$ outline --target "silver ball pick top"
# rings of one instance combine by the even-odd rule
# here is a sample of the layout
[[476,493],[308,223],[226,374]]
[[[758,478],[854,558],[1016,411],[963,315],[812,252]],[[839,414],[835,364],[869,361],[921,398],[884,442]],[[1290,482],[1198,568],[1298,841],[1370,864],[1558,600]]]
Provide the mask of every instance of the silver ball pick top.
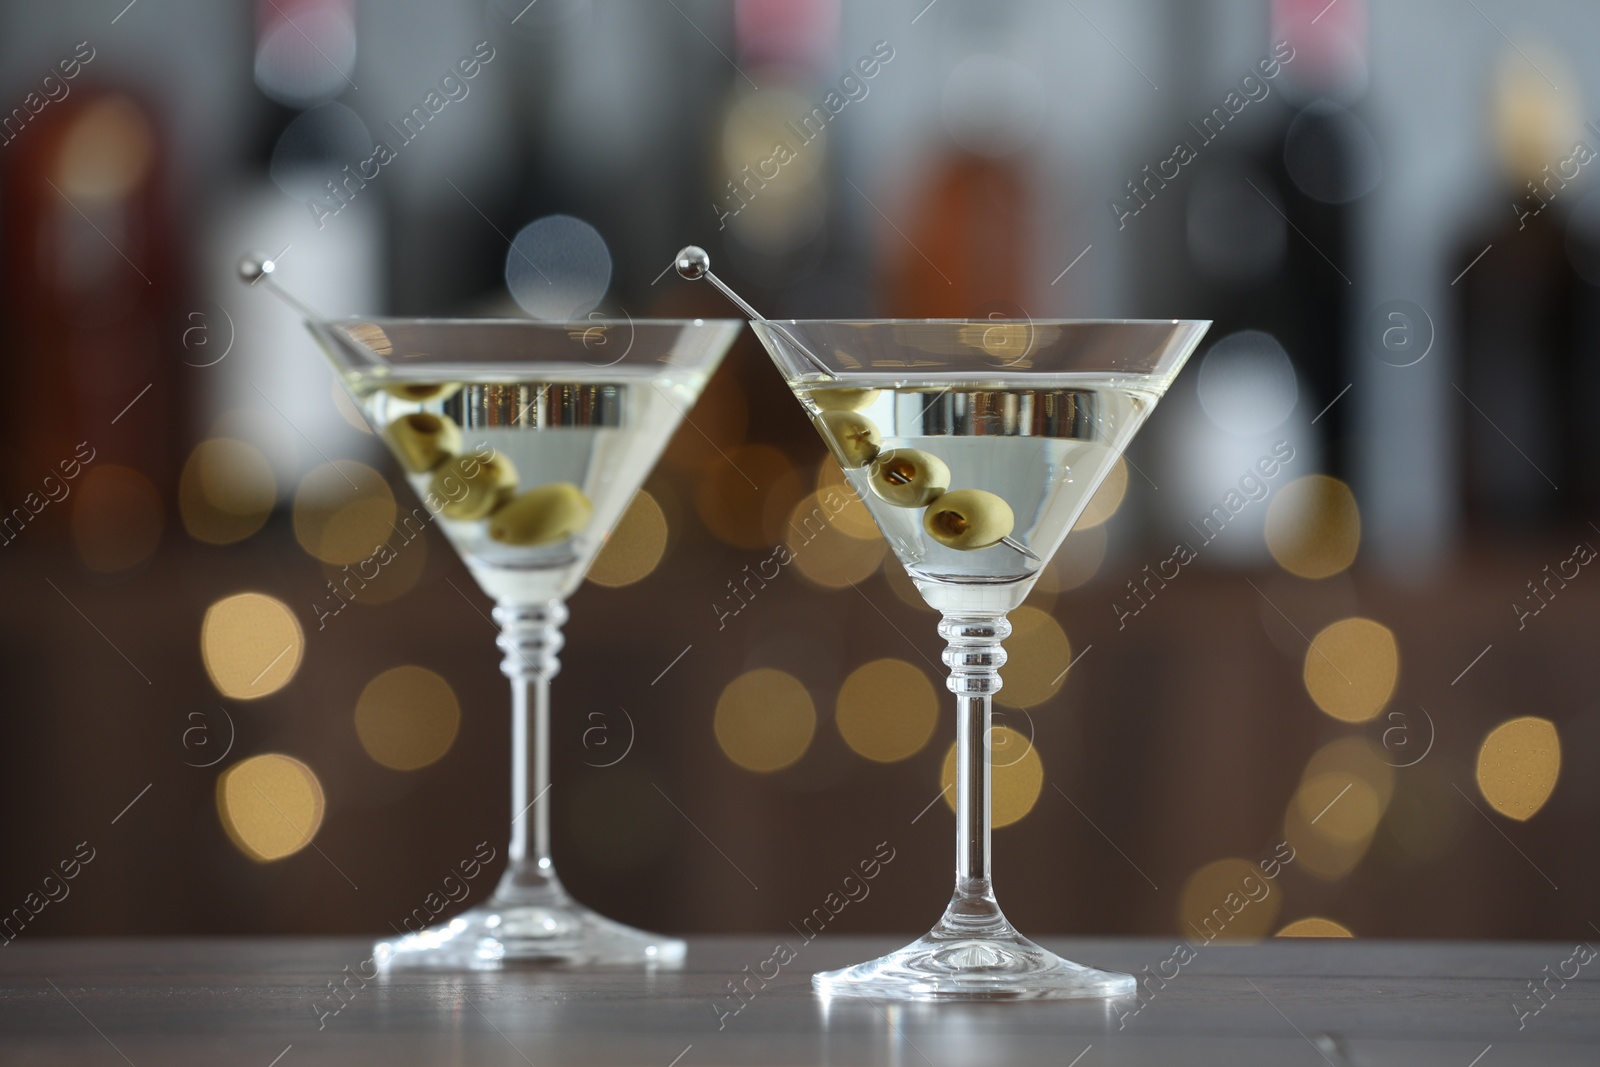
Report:
[[[709,281],[752,320],[760,322],[773,332],[780,335],[828,378],[837,378],[836,374],[818,359],[787,330],[777,323],[766,319],[749,304],[735,293],[710,270],[710,256],[702,247],[690,245],[683,248],[676,257],[675,266],[681,276],[690,281],[704,279]],[[1006,535],[999,541],[1036,562],[1043,563],[1042,559],[1025,545]]]
[[723,282],[711,271],[709,254],[702,247],[690,245],[679,251],[674,265],[681,276],[690,281],[704,279],[710,281],[717,289],[752,320],[763,324],[771,331],[784,339],[826,378],[832,379],[838,376],[781,325],[764,317]]
[[273,259],[258,251],[249,251],[237,263],[237,271],[243,284],[252,287],[261,282],[308,321],[319,321],[324,318],[280,284],[274,276],[276,264]]

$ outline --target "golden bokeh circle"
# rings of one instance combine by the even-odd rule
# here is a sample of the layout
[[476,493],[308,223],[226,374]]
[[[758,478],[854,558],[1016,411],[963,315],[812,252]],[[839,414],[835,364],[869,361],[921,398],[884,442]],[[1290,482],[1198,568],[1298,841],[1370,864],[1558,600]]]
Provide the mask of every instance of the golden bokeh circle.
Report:
[[865,540],[843,533],[831,519],[845,510],[847,497],[843,490],[830,490],[824,493],[811,493],[798,503],[791,514],[786,543],[793,557],[792,565],[804,578],[824,588],[842,589],[865,580],[878,568],[888,550],[882,537]]
[[1366,618],[1352,617],[1332,623],[1317,634],[1306,654],[1303,673],[1304,686],[1317,706],[1332,717],[1347,722],[1364,722],[1378,715],[1388,703],[1396,687],[1399,670],[1399,652],[1394,633],[1378,622]]
[[[392,543],[367,559],[342,566],[322,563],[321,568],[330,590],[325,586],[315,604],[325,611],[337,614],[347,601],[372,605],[392,602],[414,589],[425,573],[428,557],[428,541],[413,519],[402,517],[399,527],[409,541],[397,536]],[[320,628],[325,615],[313,608]]]
[[434,672],[418,666],[405,665],[384,671],[364,686],[355,707],[355,726],[360,742],[370,757],[381,765],[396,770],[415,770],[435,762],[448,752],[458,733],[461,709],[449,682]]
[[844,503],[833,515],[831,521],[843,534],[863,540],[878,540],[881,534],[869,511],[835,459],[829,456],[820,463],[816,480],[819,497],[826,498],[829,490],[837,490]]
[[300,665],[304,650],[304,635],[295,614],[281,601],[265,594],[248,592],[225,597],[210,605],[201,624],[201,653],[206,670],[217,690],[225,697],[244,700],[264,697],[279,690],[291,680]]
[[273,753],[254,756],[234,764],[217,778],[216,803],[222,826],[233,844],[250,858],[263,862],[286,858],[310,844],[321,826],[325,810],[325,795],[316,774],[303,762],[285,755]]
[[1360,736],[1348,736],[1333,740],[1320,748],[1311,756],[1302,772],[1301,779],[1302,783],[1322,774],[1339,774],[1346,779],[1359,778],[1370,787],[1381,806],[1386,809],[1393,795],[1395,779],[1395,767],[1387,762],[1385,752],[1377,743]]
[[1335,921],[1321,917],[1306,917],[1289,923],[1276,932],[1275,937],[1324,938],[1350,938],[1354,936],[1350,929]]
[[179,508],[183,523],[191,538],[211,544],[232,544],[251,536],[263,526],[276,503],[277,487],[272,467],[261,450],[243,440],[219,437],[202,441],[190,452],[179,481]]
[[1310,829],[1338,845],[1355,845],[1370,840],[1382,815],[1383,805],[1376,791],[1364,779],[1337,772],[1309,775],[1300,785],[1293,800],[1298,815]]
[[640,488],[590,566],[587,575],[588,580],[598,585],[609,587],[623,587],[640,581],[655,571],[667,549],[669,529],[665,514],[653,496]]
[[110,573],[134,567],[149,558],[159,545],[164,525],[164,511],[159,492],[145,475],[129,467],[101,463],[88,469],[76,486],[71,498],[71,533],[74,546],[85,566],[97,572]]
[[888,658],[872,661],[856,669],[843,681],[836,703],[835,721],[842,737],[853,751],[875,762],[894,762],[908,758],[924,748],[938,724],[939,702],[934,686],[922,670],[903,660]]
[[1273,880],[1266,879],[1257,865],[1241,858],[1231,857],[1208,863],[1191,874],[1181,893],[1178,914],[1179,927],[1185,936],[1213,940],[1260,940],[1271,930],[1280,910],[1282,894]]
[[293,524],[297,541],[306,552],[324,563],[346,566],[369,558],[393,536],[397,506],[389,485],[375,469],[354,460],[341,459],[315,467],[302,478],[293,503]]
[[156,137],[143,109],[127,95],[115,94],[97,99],[82,109],[68,126],[57,153],[56,176],[68,196],[87,200],[105,202],[127,197],[149,174],[156,155]]
[[1064,684],[1067,667],[1072,657],[1070,643],[1060,624],[1049,614],[1037,608],[1025,605],[1011,611],[1012,634],[1004,642],[1008,662],[999,670],[1004,684],[993,699],[996,704],[1014,708],[1031,708],[1054,696]]
[[767,444],[751,444],[731,450],[720,461],[704,464],[695,487],[695,505],[698,516],[715,538],[735,547],[753,550],[771,546],[764,521],[769,496],[779,484],[799,485],[793,478],[793,465],[781,450]]
[[[999,726],[990,729],[988,755],[991,760],[991,827],[996,829],[1018,822],[1033,810],[1042,791],[1044,774],[1041,757],[1031,739],[1010,727]],[[946,804],[953,812],[956,808],[956,787],[957,745],[951,744],[941,768],[941,784]]]
[[1325,475],[1314,474],[1302,477],[1283,486],[1269,503],[1265,527],[1266,543],[1276,561],[1286,570],[1300,577],[1316,579],[1328,577],[1347,569],[1355,560],[1361,540],[1360,512],[1353,493],[1343,481]]
[[936,610],[928,604],[898,558],[891,553],[885,553],[881,566],[882,573],[888,586],[898,599],[909,606],[922,610],[932,612]]
[[1114,515],[1124,500],[1128,484],[1128,467],[1125,459],[1119,454],[1105,477],[1074,524],[1072,536],[1077,536],[1078,532],[1100,526]]
[[809,693],[798,679],[782,670],[759,668],[740,675],[724,688],[717,703],[714,718],[714,731],[718,744],[726,756],[738,766],[757,773],[771,773],[792,765],[803,757],[812,742],[816,727],[816,711]]
[[330,379],[332,403],[335,409],[346,422],[359,431],[368,435],[373,435],[373,430],[342,380],[336,376]]
[[1559,735],[1552,721],[1539,717],[1526,716],[1507,721],[1493,729],[1484,739],[1477,758],[1476,780],[1485,799],[1499,814],[1523,822],[1536,814],[1548,800],[1560,778],[1561,752]]

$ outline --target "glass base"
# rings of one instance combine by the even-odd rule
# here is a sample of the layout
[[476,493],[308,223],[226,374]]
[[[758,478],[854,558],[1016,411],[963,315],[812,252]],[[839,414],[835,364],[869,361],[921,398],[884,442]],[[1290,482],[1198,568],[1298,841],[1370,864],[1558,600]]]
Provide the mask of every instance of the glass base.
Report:
[[[825,996],[924,1001],[1054,999],[1084,997],[1108,998],[1134,994],[1137,980],[1131,975],[1081,965],[1061,958],[1023,937],[986,901],[956,901],[932,932],[907,946],[878,959],[839,970],[814,974],[813,989]],[[972,915],[974,902],[986,916]]]
[[678,967],[684,960],[687,945],[681,940],[638,930],[606,918],[568,898],[535,904],[500,902],[493,899],[446,922],[375,946],[374,960],[380,969],[484,970],[523,967]]

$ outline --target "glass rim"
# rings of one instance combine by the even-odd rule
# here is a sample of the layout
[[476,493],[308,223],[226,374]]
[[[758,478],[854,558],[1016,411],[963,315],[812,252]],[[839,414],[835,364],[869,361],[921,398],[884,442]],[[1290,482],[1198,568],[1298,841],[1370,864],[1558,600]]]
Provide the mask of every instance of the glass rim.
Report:
[[1109,325],[1210,327],[1215,320],[1196,319],[1081,318],[865,318],[833,319],[773,319],[749,320],[753,326],[768,323],[799,326],[892,326],[915,325],[973,325],[977,324],[1053,326],[1105,326]]
[[689,327],[734,324],[742,325],[750,320],[742,318],[638,318],[632,317],[553,320],[507,317],[460,317],[344,316],[336,318],[307,318],[307,323],[316,326],[335,326],[364,323],[382,326],[386,325],[459,326],[503,327],[510,326],[545,327],[568,330],[598,326],[666,326]]

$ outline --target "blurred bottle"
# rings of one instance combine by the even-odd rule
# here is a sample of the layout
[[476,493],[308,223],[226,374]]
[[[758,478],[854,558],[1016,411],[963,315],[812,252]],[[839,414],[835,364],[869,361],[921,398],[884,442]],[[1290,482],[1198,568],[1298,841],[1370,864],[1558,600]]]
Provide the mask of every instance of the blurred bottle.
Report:
[[374,159],[376,142],[397,143],[394,132],[379,128],[376,138],[359,114],[335,99],[349,90],[356,56],[354,0],[257,0],[254,80],[267,99],[259,118],[261,132],[255,157],[219,196],[201,257],[208,297],[189,313],[182,356],[202,395],[194,435],[239,437],[261,449],[273,467],[281,500],[292,495],[302,475],[329,457],[378,451],[360,437],[359,418],[297,315],[265,289],[241,290],[234,268],[241,254],[253,248],[279,260],[282,283],[325,315],[373,314],[382,311],[384,174]]
[[[1446,265],[1453,275],[1465,270],[1455,285],[1463,356],[1462,389],[1479,410],[1463,404],[1457,418],[1465,448],[1467,506],[1470,517],[1497,525],[1527,525],[1558,516],[1592,519],[1597,501],[1594,338],[1574,329],[1583,311],[1594,324],[1595,291],[1575,271],[1568,249],[1573,211],[1591,173],[1600,170],[1600,138],[1583,124],[1575,72],[1557,56],[1534,48],[1535,69],[1520,53],[1507,52],[1498,67],[1486,119],[1495,136],[1500,186],[1488,207],[1494,222],[1465,236]],[[1580,232],[1573,235],[1580,244],[1593,238]],[[1545,79],[1548,71],[1556,71],[1556,84]]]
[[[852,96],[831,81],[839,77],[839,0],[737,0],[734,9],[735,56],[740,73],[730,84],[715,147],[712,202],[727,253],[738,274],[769,290],[781,289],[817,269],[826,250],[833,204],[827,180],[837,134],[831,127],[852,107]],[[867,85],[851,73],[852,84]]]
[[[38,503],[47,491],[40,487],[45,476],[62,477],[61,463],[92,453],[94,466],[116,464],[135,469],[168,501],[175,481],[178,437],[174,415],[180,409],[171,362],[164,357],[178,271],[172,243],[179,224],[167,197],[168,150],[151,110],[131,92],[89,84],[87,74],[66,97],[41,110],[5,148],[0,167],[0,203],[3,207],[5,311],[0,329],[7,338],[4,435],[10,458],[0,469],[6,513],[26,500]],[[55,508],[46,522],[58,522],[65,508]]]
[[1036,287],[1026,280],[1038,273],[1031,236],[1040,219],[1031,175],[1035,162],[1029,147],[1041,120],[1043,90],[1036,76],[1011,57],[1014,10],[1002,16],[987,6],[958,8],[947,15],[962,21],[958,36],[969,55],[951,68],[942,90],[941,110],[947,138],[934,146],[925,162],[908,170],[922,180],[908,195],[878,205],[904,233],[882,226],[875,209],[869,209],[882,241],[883,286],[888,312],[897,316],[1026,318]]

